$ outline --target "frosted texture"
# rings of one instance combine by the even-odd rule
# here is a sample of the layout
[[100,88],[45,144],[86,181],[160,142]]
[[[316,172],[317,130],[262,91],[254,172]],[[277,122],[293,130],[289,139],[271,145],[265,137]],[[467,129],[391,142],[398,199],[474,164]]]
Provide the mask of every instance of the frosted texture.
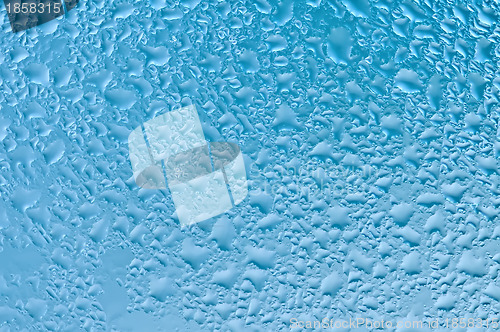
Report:
[[[384,321],[466,318],[499,318],[500,284],[499,168],[500,146],[499,113],[499,4],[481,1],[406,1],[332,0],[223,2],[191,0],[109,1],[82,1],[65,15],[37,27],[13,34],[4,8],[0,18],[0,331],[288,331],[293,318],[307,320],[363,318]],[[144,189],[136,185],[132,165],[146,163],[148,154],[130,162],[128,135],[149,120],[188,105],[195,105],[206,141],[235,143],[240,147],[248,185],[248,196],[229,211],[187,227],[182,227],[169,189]],[[227,177],[243,177],[227,170]],[[155,154],[165,153],[159,146]]]

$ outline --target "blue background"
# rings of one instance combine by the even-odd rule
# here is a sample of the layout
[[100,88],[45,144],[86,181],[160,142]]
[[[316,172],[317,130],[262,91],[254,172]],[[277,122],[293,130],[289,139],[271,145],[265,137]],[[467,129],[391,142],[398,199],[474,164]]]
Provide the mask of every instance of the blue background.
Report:
[[[291,320],[350,319],[418,320],[454,318],[498,318],[500,295],[499,159],[500,141],[498,102],[500,97],[498,6],[479,1],[417,1],[320,0],[272,2],[268,0],[217,2],[151,0],[147,1],[84,1],[62,18],[21,33],[12,34],[5,11],[0,17],[0,249],[0,331],[289,331]],[[180,228],[168,190],[140,190],[133,181],[127,142],[128,134],[140,124],[171,109],[195,103],[208,140],[237,142],[245,155],[250,192],[245,201],[225,214],[186,228]]]

